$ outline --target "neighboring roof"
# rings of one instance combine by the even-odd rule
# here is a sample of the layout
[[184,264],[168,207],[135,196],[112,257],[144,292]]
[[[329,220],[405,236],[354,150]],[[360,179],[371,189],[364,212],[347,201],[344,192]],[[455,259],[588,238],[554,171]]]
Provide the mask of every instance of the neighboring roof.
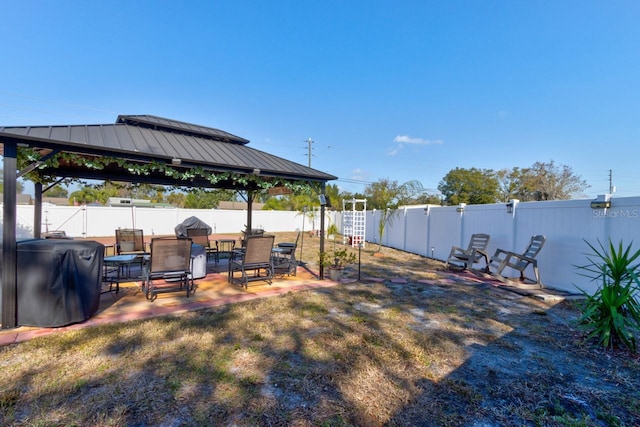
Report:
[[[264,178],[279,178],[292,181],[297,180],[320,182],[337,179],[337,177],[247,146],[247,140],[217,129],[146,115],[134,116],[120,115],[115,124],[0,127],[0,144],[4,140],[10,140],[39,149],[43,155],[55,150],[91,156],[113,157],[140,163],[158,162],[172,164],[172,160],[179,159],[179,166],[172,166],[179,170],[200,167],[212,173],[258,174]],[[115,165],[97,171],[89,167],[67,166],[61,163],[54,169],[40,169],[41,173],[54,175],[58,177],[122,181],[127,182],[146,182],[165,185],[177,185],[209,188],[213,187],[207,180],[196,178],[186,181],[167,177],[163,174],[132,177],[131,172]],[[234,188],[228,183],[216,183],[217,188]]]
[[69,199],[64,197],[42,197],[42,202],[44,203],[48,203],[59,206],[69,206]]
[[[29,205],[33,204],[32,198],[31,195],[27,194],[17,194],[16,197],[16,203],[19,205]],[[3,193],[0,193],[0,200],[2,200],[4,196],[3,197]]]
[[[248,208],[248,204],[246,202],[234,201],[219,201],[217,209],[224,210],[245,210]],[[265,203],[252,203],[252,210],[260,210],[264,207]]]

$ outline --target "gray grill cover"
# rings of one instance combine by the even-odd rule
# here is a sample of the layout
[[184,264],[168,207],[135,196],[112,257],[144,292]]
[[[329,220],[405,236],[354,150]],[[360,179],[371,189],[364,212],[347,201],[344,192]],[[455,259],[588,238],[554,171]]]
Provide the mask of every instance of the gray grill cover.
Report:
[[101,287],[101,277],[104,254],[104,245],[94,241],[83,241],[46,239],[17,242],[17,294],[18,300],[17,321],[18,325],[49,327],[58,327],[84,321],[96,313],[99,307]]
[[212,228],[207,224],[198,218],[193,216],[186,219],[175,227],[175,232],[176,236],[181,237],[187,237],[187,229],[207,229],[207,234],[211,234]]

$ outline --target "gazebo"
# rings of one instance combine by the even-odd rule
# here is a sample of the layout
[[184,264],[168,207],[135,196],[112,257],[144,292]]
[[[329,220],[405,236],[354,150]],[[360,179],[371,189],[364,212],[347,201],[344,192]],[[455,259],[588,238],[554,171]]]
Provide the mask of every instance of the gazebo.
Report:
[[[232,189],[246,192],[247,210],[247,228],[251,229],[251,205],[257,192],[272,189],[276,193],[299,189],[309,186],[316,187],[320,201],[325,201],[325,183],[337,177],[247,146],[248,140],[218,129],[149,115],[120,115],[114,124],[0,127],[0,141],[4,156],[3,175],[4,185],[3,198],[2,283],[1,318],[2,328],[17,327],[16,179],[29,173],[36,174],[35,186],[34,237],[40,238],[42,195],[50,187],[68,178],[153,184],[179,187]],[[25,155],[29,165],[18,171],[18,155]],[[324,220],[321,224],[321,251],[324,247]],[[324,204],[321,204],[321,217],[324,218]],[[320,278],[324,274],[320,266]]]

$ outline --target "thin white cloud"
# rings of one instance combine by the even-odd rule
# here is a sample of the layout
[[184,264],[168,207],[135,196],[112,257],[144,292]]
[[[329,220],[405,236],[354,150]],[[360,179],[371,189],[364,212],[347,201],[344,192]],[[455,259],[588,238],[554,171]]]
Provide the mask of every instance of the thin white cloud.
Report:
[[352,170],[351,175],[351,179],[356,180],[364,180],[368,177],[368,173],[359,168]]
[[418,145],[426,145],[441,144],[444,142],[441,140],[424,140],[426,139],[412,137],[408,135],[398,135],[392,140],[396,145],[387,152],[387,156],[394,156],[398,154],[405,144]]
[[441,144],[444,142],[441,140],[427,140],[420,138],[416,138],[406,135],[399,135],[394,138],[393,142],[400,144],[405,144],[426,145]]

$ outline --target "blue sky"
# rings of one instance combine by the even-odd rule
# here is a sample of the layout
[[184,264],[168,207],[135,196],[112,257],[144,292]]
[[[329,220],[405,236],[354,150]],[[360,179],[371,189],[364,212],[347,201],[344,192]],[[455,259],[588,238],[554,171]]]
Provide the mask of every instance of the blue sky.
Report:
[[530,166],[537,161],[568,165],[591,185],[584,196],[591,197],[608,192],[611,169],[617,197],[640,196],[640,26],[640,2],[634,1],[262,1],[128,1],[4,0],[0,40],[4,60],[0,72],[0,125],[32,125],[113,123],[118,114],[150,114],[223,129],[252,141],[249,146],[307,165],[307,139],[313,139],[312,167],[339,176],[338,186],[353,193],[384,177],[401,182],[418,179],[428,189],[436,189],[441,179],[454,167],[495,169]]

